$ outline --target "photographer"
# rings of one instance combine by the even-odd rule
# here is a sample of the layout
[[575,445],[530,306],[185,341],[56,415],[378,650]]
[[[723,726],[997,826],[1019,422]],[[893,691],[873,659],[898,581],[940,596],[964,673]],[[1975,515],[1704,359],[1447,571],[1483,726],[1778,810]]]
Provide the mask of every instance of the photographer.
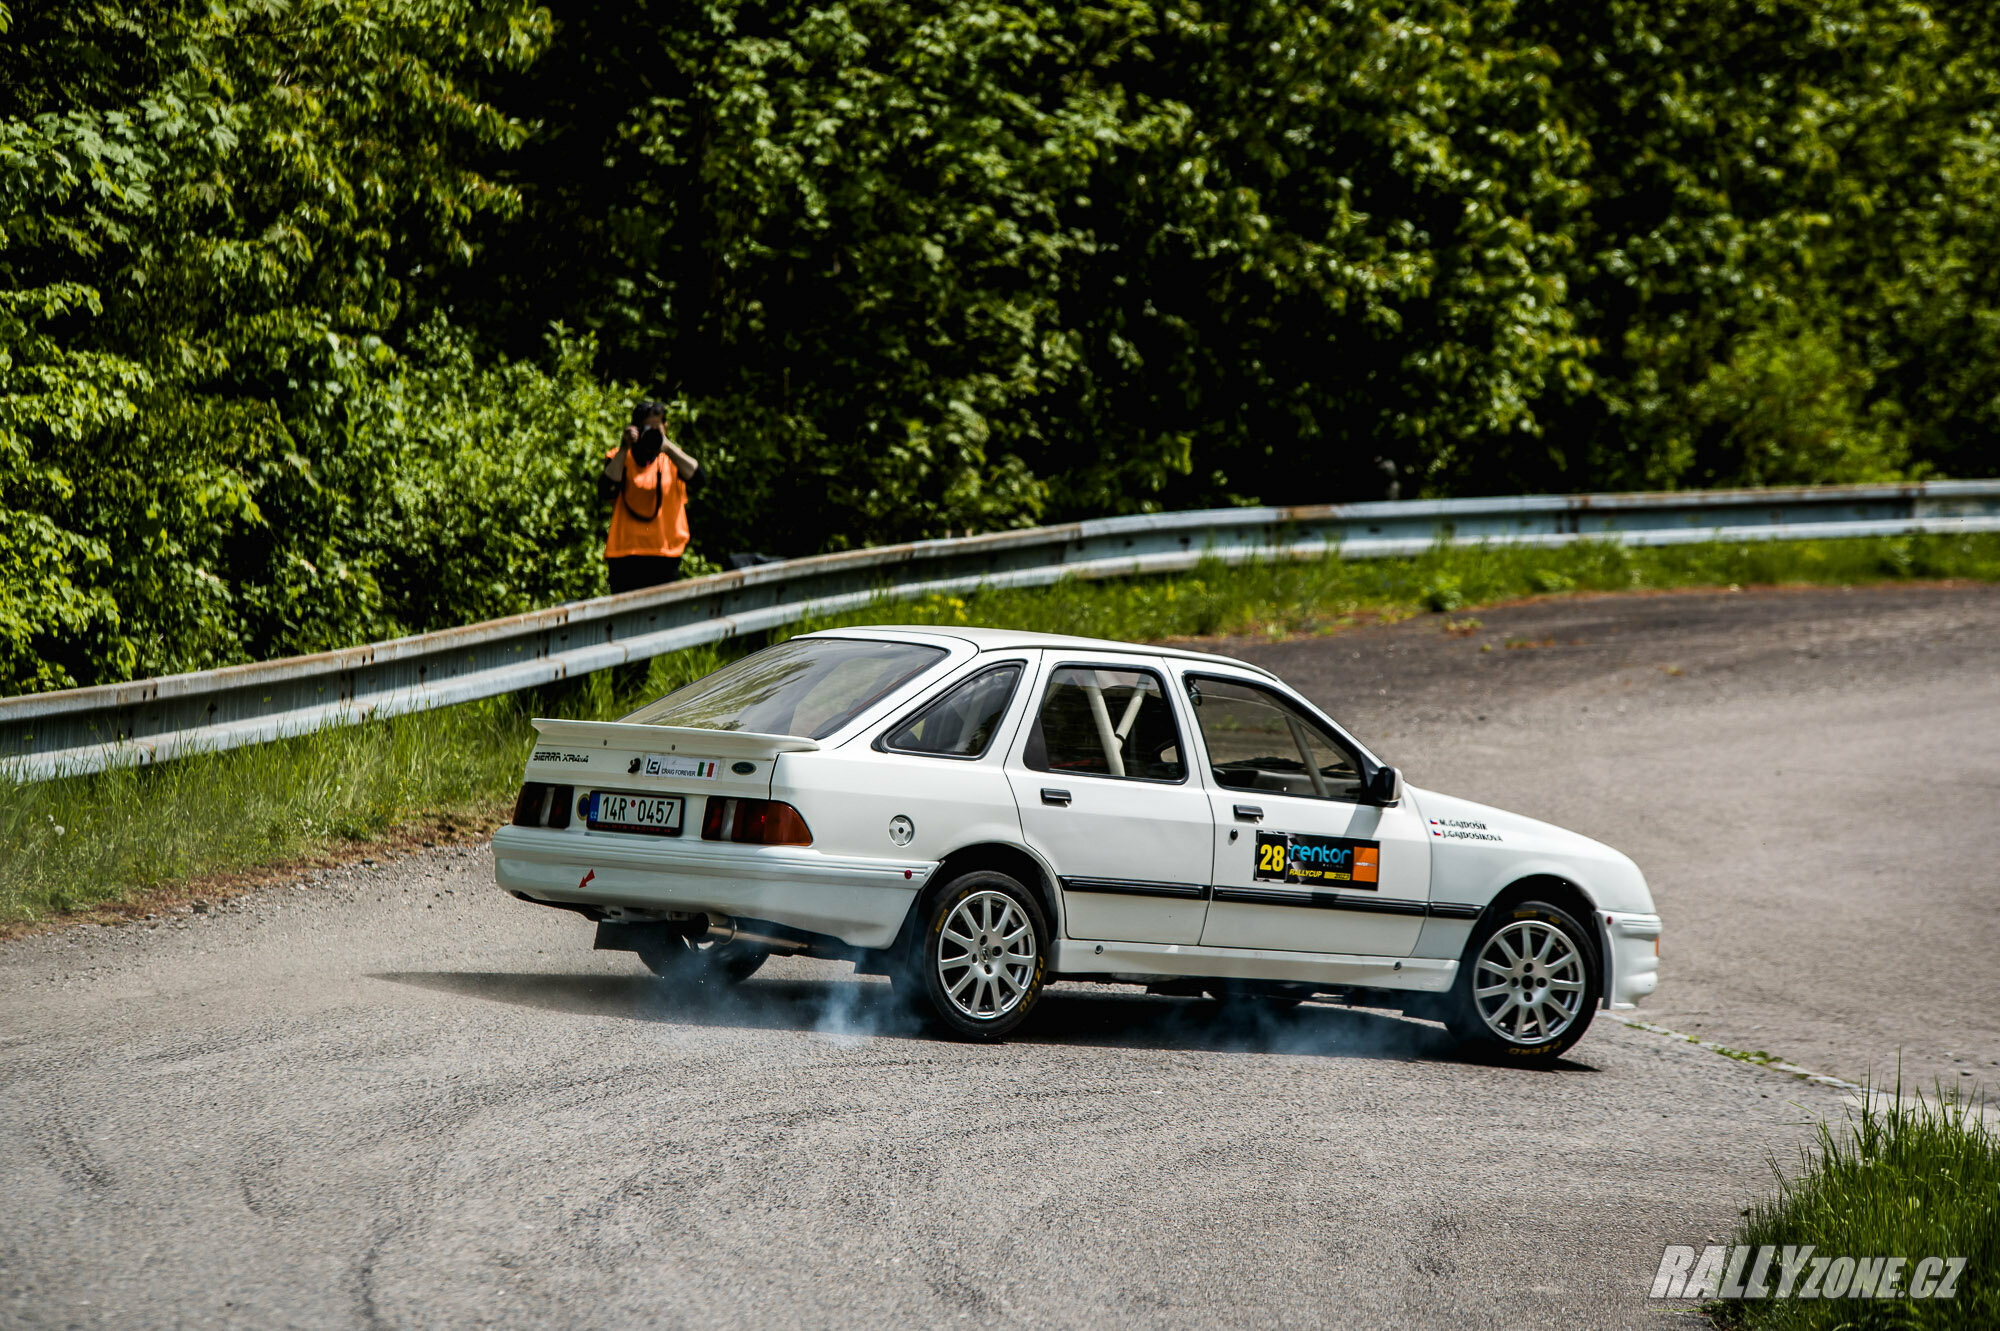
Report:
[[666,437],[664,404],[647,400],[636,407],[619,447],[607,452],[601,488],[604,497],[614,504],[605,552],[611,592],[616,593],[673,582],[679,577],[681,559],[690,538],[685,501],[706,479],[698,461]]

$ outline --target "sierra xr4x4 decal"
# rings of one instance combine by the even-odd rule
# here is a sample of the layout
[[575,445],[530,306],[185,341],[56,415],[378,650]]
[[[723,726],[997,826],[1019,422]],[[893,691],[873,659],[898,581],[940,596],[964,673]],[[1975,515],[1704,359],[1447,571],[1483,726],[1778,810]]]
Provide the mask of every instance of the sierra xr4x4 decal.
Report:
[[1352,889],[1375,890],[1379,887],[1380,842],[1295,833],[1260,832],[1256,834],[1254,880],[1340,886]]

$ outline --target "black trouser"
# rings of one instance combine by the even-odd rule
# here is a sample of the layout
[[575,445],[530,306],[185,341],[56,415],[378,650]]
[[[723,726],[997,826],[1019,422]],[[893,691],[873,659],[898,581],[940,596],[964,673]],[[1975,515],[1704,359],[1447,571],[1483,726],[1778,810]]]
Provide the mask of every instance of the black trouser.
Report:
[[607,558],[610,590],[613,594],[671,583],[679,578],[682,556],[628,555]]
[[[679,578],[682,556],[629,555],[606,558],[610,590],[613,594],[671,583]],[[649,675],[652,661],[640,660],[613,667],[611,675],[613,689],[622,697],[638,694]]]

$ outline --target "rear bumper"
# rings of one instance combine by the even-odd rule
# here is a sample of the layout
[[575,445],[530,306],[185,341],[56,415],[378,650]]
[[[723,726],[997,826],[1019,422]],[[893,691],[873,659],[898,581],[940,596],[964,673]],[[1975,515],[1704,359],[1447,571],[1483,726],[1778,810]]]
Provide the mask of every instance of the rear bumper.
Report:
[[832,937],[855,947],[882,947],[893,941],[915,897],[937,862],[826,855],[811,848],[727,845],[664,838],[646,843],[509,825],[496,831],[493,842],[496,881],[503,888],[546,903],[703,912],[765,920]]
[[1615,1010],[1634,1008],[1638,999],[1653,993],[1657,985],[1659,969],[1658,943],[1662,930],[1662,918],[1655,914],[1635,914],[1607,912],[1605,933],[1609,948],[1610,973],[1607,988],[1610,1007]]

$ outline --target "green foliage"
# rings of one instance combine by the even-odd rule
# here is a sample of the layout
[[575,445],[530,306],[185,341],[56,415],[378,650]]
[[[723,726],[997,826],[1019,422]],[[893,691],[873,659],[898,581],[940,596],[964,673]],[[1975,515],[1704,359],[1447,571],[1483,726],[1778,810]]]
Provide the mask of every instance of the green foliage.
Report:
[[1573,589],[1575,585],[1574,577],[1548,569],[1537,569],[1530,576],[1529,580],[1535,591],[1545,594],[1557,593]]
[[[1808,329],[1790,332],[1762,325],[1748,330],[1730,346],[1728,360],[1711,363],[1702,381],[1688,389],[1682,418],[1689,435],[1710,441],[1712,449],[1730,459],[1731,482],[1755,486],[1882,481],[1911,476],[1910,443],[1898,402],[1872,395],[1873,376],[1843,356],[1841,346],[1821,332]],[[1687,454],[1678,440],[1676,447],[1655,462],[1655,477],[1677,474],[1673,465]]]
[[784,4],[680,9],[633,25],[624,6],[601,6],[563,21],[545,63],[512,104],[559,127],[523,159],[547,202],[490,228],[489,260],[522,295],[486,306],[485,331],[520,346],[552,317],[598,331],[616,371],[635,379],[668,378],[696,406],[690,437],[729,479],[710,521],[734,547],[769,546],[772,513],[785,513],[788,552],[1248,495],[1285,500],[1379,495],[1382,459],[1422,470],[1490,435],[1533,427],[1530,399],[1577,358],[1559,272],[1584,149],[1552,109],[1554,58],[1510,42],[1504,6],[1425,0],[1391,6],[1222,5],[1196,13],[1132,0],[1106,5],[863,2],[831,9]]
[[370,481],[380,492],[353,488],[363,529],[354,534],[354,547],[404,628],[436,629],[519,613],[552,603],[605,594],[604,513],[596,491],[602,451],[626,422],[625,402],[591,377],[591,343],[558,333],[550,338],[550,372],[525,363],[480,363],[467,339],[439,321],[416,331],[407,361],[395,375],[365,381],[352,396],[342,419],[349,442],[342,456],[381,459]]
[[1944,468],[1965,476],[1991,474],[2000,460],[2000,322],[1993,268],[1975,257],[1996,241],[2000,129],[1992,113],[2000,86],[2000,29],[1991,6],[1946,1],[1926,7],[1894,0],[1619,0],[1593,5],[1521,0],[1515,31],[1563,55],[1557,86],[1564,116],[1592,149],[1568,282],[1578,330],[1590,341],[1589,390],[1542,403],[1546,447],[1492,449],[1469,462],[1460,483],[1491,487],[1630,488],[1874,479]]
[[792,553],[1148,509],[1485,492],[1873,480],[1994,471],[2000,440],[2000,10],[1963,0],[1605,0],[1343,0],[1339,3],[997,0],[728,0],[688,7],[613,0],[92,0],[0,10],[0,693],[100,682],[314,649],[587,595],[602,588],[591,474],[636,390],[672,401],[677,433],[711,473],[693,522],[701,549]]
[[1455,610],[1466,603],[1459,578],[1451,573],[1440,571],[1427,581],[1421,589],[1421,600],[1426,609],[1436,612]]
[[[518,207],[519,194],[466,166],[474,152],[518,147],[527,130],[466,90],[469,80],[526,62],[547,39],[548,14],[512,0],[421,0],[384,4],[243,0],[199,6],[160,2],[23,8],[0,50],[0,573],[0,692],[182,670],[357,641],[486,604],[523,608],[584,586],[573,551],[553,569],[523,570],[519,551],[485,549],[443,584],[457,590],[481,562],[477,588],[435,599],[421,562],[436,535],[396,526],[437,471],[445,434],[413,441],[383,428],[404,404],[422,416],[456,405],[434,371],[402,364],[385,339],[404,318],[407,274],[469,255],[465,226],[476,216]],[[550,433],[585,418],[603,438],[608,390],[585,387],[585,344],[562,342],[546,383],[528,366],[489,365],[463,386],[492,395],[484,420],[514,405],[535,415],[502,428],[491,443],[535,451],[547,471]],[[468,468],[452,488],[488,504],[489,533],[574,540],[574,506],[551,494],[527,494],[494,511],[491,469]]]
[[1934,1095],[1904,1098],[1899,1082],[1891,1096],[1867,1096],[1840,1131],[1821,1122],[1814,1147],[1802,1150],[1796,1178],[1779,1173],[1777,1195],[1753,1208],[1735,1241],[1747,1245],[1812,1245],[1819,1256],[1907,1257],[1899,1285],[1906,1290],[1918,1260],[1930,1256],[1968,1258],[1951,1300],[1736,1299],[1718,1305],[1726,1324],[1760,1328],[1981,1328],[2000,1324],[2000,1137],[1989,1123],[1984,1098],[1955,1088],[1937,1088]]

